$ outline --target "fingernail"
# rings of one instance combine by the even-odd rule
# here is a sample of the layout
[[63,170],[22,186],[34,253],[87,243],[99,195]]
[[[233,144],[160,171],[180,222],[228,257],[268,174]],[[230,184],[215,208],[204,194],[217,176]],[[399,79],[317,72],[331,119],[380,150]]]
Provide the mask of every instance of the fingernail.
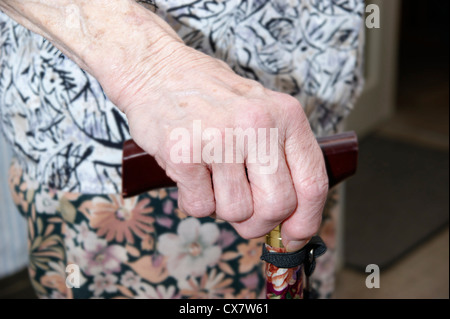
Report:
[[291,241],[287,244],[286,249],[289,252],[295,252],[299,250],[304,247],[307,243],[307,241],[305,240],[301,241]]

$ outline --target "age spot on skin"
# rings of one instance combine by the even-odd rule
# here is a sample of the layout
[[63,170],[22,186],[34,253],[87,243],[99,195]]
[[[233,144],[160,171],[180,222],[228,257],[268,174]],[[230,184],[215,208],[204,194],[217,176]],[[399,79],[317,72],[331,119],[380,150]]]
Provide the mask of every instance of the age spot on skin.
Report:
[[143,24],[145,20],[142,16],[132,11],[130,11],[126,13],[125,18],[125,22],[128,24],[139,26]]

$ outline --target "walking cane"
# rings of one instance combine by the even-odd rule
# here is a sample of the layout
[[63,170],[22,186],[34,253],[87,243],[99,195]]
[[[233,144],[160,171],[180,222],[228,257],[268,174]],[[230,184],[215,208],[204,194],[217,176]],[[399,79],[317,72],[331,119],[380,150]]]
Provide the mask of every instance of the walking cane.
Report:
[[[279,226],[266,235],[266,243],[263,247],[261,259],[266,261],[266,299],[291,299],[308,298],[310,293],[309,278],[315,267],[315,259],[326,252],[326,246],[318,236],[313,237],[299,252],[286,252],[281,240],[281,226]],[[133,140],[127,140],[123,146],[122,173],[122,197],[130,197],[154,189],[166,187],[173,187],[177,185],[169,178],[153,157],[140,148]],[[316,139],[323,153],[329,181],[329,189],[354,174],[357,166],[358,144],[356,135],[353,131]]]

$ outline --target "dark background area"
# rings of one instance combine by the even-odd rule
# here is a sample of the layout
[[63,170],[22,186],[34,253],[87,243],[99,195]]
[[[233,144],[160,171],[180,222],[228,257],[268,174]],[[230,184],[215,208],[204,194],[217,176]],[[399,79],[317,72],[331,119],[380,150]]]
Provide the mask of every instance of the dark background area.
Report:
[[403,125],[410,130],[412,138],[408,140],[393,138],[376,131],[361,140],[358,174],[347,182],[347,202],[345,224],[345,261],[347,266],[363,269],[366,265],[374,263],[385,269],[393,265],[400,259],[448,225],[449,203],[448,199],[449,185],[449,170],[448,147],[436,147],[445,137],[448,142],[449,78],[449,1],[435,1],[403,0],[401,7],[401,16],[399,41],[396,104],[396,110],[390,125]]

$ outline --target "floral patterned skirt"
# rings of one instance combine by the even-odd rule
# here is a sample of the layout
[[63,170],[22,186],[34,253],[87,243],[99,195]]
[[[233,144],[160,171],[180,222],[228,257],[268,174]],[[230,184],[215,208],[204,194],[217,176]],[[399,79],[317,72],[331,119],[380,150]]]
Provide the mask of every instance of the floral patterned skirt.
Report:
[[[29,250],[29,272],[32,285],[40,298],[261,298],[265,298],[264,266],[260,258],[264,238],[248,240],[241,238],[228,223],[208,218],[194,218],[184,215],[177,207],[177,188],[168,188],[151,191],[126,200],[116,194],[83,194],[56,191],[38,184],[30,179],[16,163],[10,168],[9,183],[13,199],[22,215],[27,219]],[[319,258],[312,280],[312,285],[319,297],[330,297],[333,289],[334,255],[335,195],[331,195],[325,210],[322,224],[321,235],[328,247],[328,252]],[[73,269],[77,270],[77,281],[70,281]]]

